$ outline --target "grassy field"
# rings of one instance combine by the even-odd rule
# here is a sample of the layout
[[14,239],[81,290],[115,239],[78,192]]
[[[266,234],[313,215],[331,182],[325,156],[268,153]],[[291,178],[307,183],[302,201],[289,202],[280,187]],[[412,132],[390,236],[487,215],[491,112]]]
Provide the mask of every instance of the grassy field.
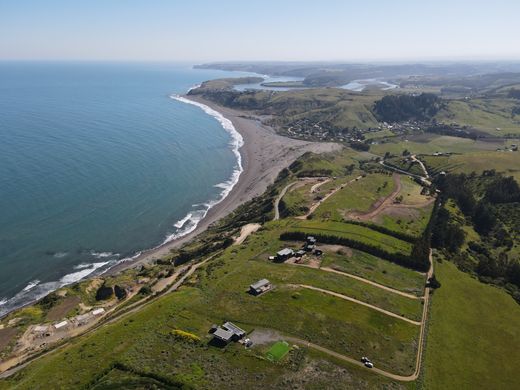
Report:
[[[295,287],[295,284],[305,283],[358,297],[416,318],[420,310],[420,302],[382,293],[354,280],[319,270],[285,264],[272,264],[263,259],[266,250],[278,248],[282,243],[273,238],[278,236],[283,222],[271,223],[271,228],[263,229],[248,239],[245,244],[229,248],[222,257],[217,258],[199,270],[181,291],[161,298],[141,311],[74,342],[63,350],[39,360],[8,381],[0,382],[0,388],[9,388],[16,383],[21,388],[90,386],[98,389],[110,384],[129,386],[134,384],[142,386],[181,382],[194,385],[198,388],[240,388],[248,384],[248,388],[273,388],[294,377],[295,373],[284,365],[274,365],[257,357],[255,348],[249,351],[233,344],[222,350],[207,346],[207,332],[211,324],[230,320],[250,332],[257,327],[268,328],[313,342],[349,356],[370,355],[379,367],[398,373],[407,374],[412,372],[418,327],[356,304],[318,292]],[[336,381],[347,374],[354,377],[347,380],[355,387],[378,387],[390,381],[369,374],[365,371],[347,366],[345,373],[336,377]],[[276,287],[258,298],[247,294],[248,285],[261,277],[268,277]],[[201,343],[179,339],[171,335],[176,328],[194,334],[202,339]],[[316,358],[306,357],[304,365],[316,366]],[[305,380],[310,386],[318,375],[314,374]],[[292,364],[290,356],[282,361]],[[325,387],[335,388],[330,382]],[[299,375],[307,375],[304,369]]]
[[391,230],[408,234],[414,236],[419,236],[425,229],[430,219],[433,208],[433,203],[426,204],[432,200],[426,196],[421,194],[422,187],[410,178],[401,174],[401,190],[398,197],[402,197],[400,204],[395,207],[390,207],[382,211],[378,216],[373,219],[373,222],[381,225]]
[[323,257],[322,267],[330,267],[337,270],[353,274],[402,291],[422,295],[425,281],[424,275],[412,270],[397,265],[363,252],[355,250],[349,250],[347,253],[344,249],[341,253],[331,252],[327,252]]
[[493,135],[501,136],[507,134],[520,134],[520,117],[516,116],[512,117],[512,109],[518,104],[512,99],[506,99],[494,98],[492,99],[473,99],[468,101],[458,100],[449,101],[447,108],[439,112],[435,117],[439,122],[452,123],[469,126],[486,132]]
[[520,381],[520,372],[517,367],[520,357],[520,307],[508,294],[494,287],[482,284],[468,275],[456,269],[454,265],[446,261],[441,264],[436,264],[436,274],[442,285],[433,296],[430,321],[424,365],[424,389],[510,389],[517,388]]
[[476,141],[471,139],[447,136],[441,136],[430,134],[420,134],[393,138],[386,142],[371,146],[370,152],[382,156],[387,152],[396,155],[401,155],[404,150],[408,150],[413,154],[432,154],[436,152],[453,153],[465,153],[477,151],[493,151],[504,146],[509,143],[515,142],[511,140],[502,140],[494,141],[478,140]]
[[394,253],[398,252],[408,254],[411,252],[411,244],[393,237],[373,230],[366,227],[339,222],[329,221],[307,220],[309,221],[292,221],[287,230],[298,231],[303,231],[312,234],[318,234],[331,235],[349,238],[364,243],[377,246],[389,252]]
[[427,166],[432,168],[432,172],[438,172],[442,171],[458,173],[470,173],[474,171],[480,173],[485,170],[495,169],[498,172],[502,172],[506,175],[514,176],[520,182],[520,152],[508,152],[488,151],[486,152],[477,152],[457,155],[445,156],[426,156],[422,158]]
[[330,219],[336,221],[342,221],[345,217],[347,213],[352,211],[367,212],[376,201],[391,194],[395,187],[395,185],[391,175],[379,174],[369,174],[366,177],[347,185],[338,191],[317,208],[313,215],[313,218],[320,219]]

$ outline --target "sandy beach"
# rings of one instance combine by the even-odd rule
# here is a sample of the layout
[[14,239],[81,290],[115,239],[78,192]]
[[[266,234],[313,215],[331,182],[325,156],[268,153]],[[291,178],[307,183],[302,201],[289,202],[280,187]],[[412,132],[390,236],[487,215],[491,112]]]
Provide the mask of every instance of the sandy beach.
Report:
[[226,216],[240,205],[265,192],[268,186],[273,183],[279,172],[304,153],[309,151],[317,153],[328,152],[340,149],[341,145],[334,143],[321,143],[301,141],[277,135],[272,128],[263,124],[251,113],[223,107],[199,97],[189,95],[183,97],[205,105],[219,112],[233,123],[234,127],[243,136],[244,144],[239,150],[242,157],[243,171],[238,181],[226,198],[209,210],[205,218],[200,221],[197,227],[193,232],[156,248],[144,251],[134,259],[121,263],[111,268],[107,273],[113,274],[125,269],[149,262],[168,254],[171,249],[179,247],[191,240],[206,229],[213,223]]

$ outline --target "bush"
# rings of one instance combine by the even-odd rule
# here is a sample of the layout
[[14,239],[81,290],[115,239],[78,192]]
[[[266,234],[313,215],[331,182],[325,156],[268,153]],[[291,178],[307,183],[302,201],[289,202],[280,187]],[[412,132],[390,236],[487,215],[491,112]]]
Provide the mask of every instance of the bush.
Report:
[[125,299],[127,295],[126,289],[117,285],[115,285],[114,288],[114,292],[116,297],[120,300]]
[[145,285],[139,290],[138,294],[146,296],[152,294],[152,290],[150,286],[146,285]]
[[97,301],[106,300],[112,297],[114,293],[114,291],[112,287],[109,287],[104,284],[97,290],[96,295],[96,297],[95,297]]
[[197,343],[201,341],[200,337],[196,336],[197,335],[178,329],[176,329],[171,332],[171,335],[175,338],[179,340],[186,341],[190,343]]

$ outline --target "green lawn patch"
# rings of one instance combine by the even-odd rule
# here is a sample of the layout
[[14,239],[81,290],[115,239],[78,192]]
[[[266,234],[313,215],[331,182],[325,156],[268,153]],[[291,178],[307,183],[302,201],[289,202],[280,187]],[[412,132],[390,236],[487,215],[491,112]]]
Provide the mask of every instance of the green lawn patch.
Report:
[[279,341],[272,345],[271,347],[266,354],[267,359],[273,362],[277,362],[281,360],[288,353],[290,349],[290,347],[288,343],[284,341]]

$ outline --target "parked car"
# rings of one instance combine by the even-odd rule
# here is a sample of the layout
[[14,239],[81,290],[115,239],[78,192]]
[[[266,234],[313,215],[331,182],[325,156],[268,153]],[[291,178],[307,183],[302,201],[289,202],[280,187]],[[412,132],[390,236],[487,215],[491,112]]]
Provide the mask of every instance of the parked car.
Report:
[[366,367],[371,368],[375,367],[374,366],[372,362],[369,361],[364,363]]
[[366,362],[370,362],[370,361],[368,357],[362,357],[361,360],[361,362],[366,363]]

